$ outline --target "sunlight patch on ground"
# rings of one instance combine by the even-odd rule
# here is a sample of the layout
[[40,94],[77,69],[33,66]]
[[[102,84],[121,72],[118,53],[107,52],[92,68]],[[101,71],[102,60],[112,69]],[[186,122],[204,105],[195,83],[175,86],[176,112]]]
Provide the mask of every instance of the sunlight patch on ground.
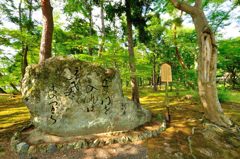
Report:
[[0,95],[0,132],[5,131],[5,130],[14,126],[17,124],[20,124],[30,120],[30,115],[29,111],[26,106],[22,103],[21,98],[21,96],[14,96],[14,97],[11,95]]

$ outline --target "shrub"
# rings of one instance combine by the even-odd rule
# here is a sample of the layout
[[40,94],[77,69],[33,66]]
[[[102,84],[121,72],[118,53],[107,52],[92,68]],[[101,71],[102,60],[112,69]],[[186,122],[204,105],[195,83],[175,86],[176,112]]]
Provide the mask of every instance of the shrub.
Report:
[[230,95],[231,95],[229,91],[225,89],[219,89],[218,92],[218,97],[220,102],[223,103],[221,102],[226,102],[230,101]]

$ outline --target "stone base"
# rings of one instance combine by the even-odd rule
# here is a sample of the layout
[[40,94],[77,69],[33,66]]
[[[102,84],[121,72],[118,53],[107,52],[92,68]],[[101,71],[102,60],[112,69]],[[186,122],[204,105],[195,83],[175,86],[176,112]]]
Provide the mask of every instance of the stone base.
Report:
[[54,135],[47,134],[40,131],[36,129],[26,130],[17,133],[12,137],[11,142],[12,147],[17,153],[22,154],[26,154],[26,155],[35,153],[40,152],[45,153],[43,152],[48,152],[52,153],[52,152],[68,150],[73,149],[78,149],[98,147],[109,145],[117,143],[123,144],[124,143],[129,143],[142,140],[149,138],[156,137],[163,131],[166,129],[166,121],[160,122],[155,122],[148,123],[131,131],[118,131],[105,133],[97,134],[82,136],[62,137]]

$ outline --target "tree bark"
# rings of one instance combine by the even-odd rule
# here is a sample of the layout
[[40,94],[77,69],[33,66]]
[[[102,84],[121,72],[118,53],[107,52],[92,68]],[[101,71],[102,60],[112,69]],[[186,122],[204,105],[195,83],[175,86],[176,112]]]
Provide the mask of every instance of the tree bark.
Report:
[[194,6],[191,6],[183,2],[180,2],[176,0],[171,0],[171,1],[175,7],[191,15],[197,34],[198,44],[199,48],[198,63],[198,82],[199,94],[202,105],[205,113],[205,117],[212,122],[219,125],[227,127],[232,125],[231,121],[225,116],[222,109],[218,98],[216,84],[217,54],[217,50],[215,38],[214,34],[211,29],[209,25],[205,15],[201,7],[201,0],[196,0]]
[[157,91],[157,79],[156,66],[156,57],[153,53],[153,78],[152,76],[153,82],[153,90],[156,91]]
[[126,6],[126,10],[127,24],[128,42],[129,61],[130,70],[130,74],[132,90],[132,100],[137,103],[139,104],[140,103],[139,98],[138,85],[136,77],[136,71],[135,60],[133,44],[132,24],[131,13],[131,6],[129,1],[127,0],[125,2]]
[[0,93],[5,94],[8,92],[4,91],[0,86]]
[[22,71],[21,69],[22,74],[22,78],[23,78],[25,74],[25,70],[28,65],[28,62],[27,57],[29,48],[27,44],[24,46],[23,52],[22,65],[22,69],[21,67]]
[[52,11],[53,9],[50,3],[50,0],[41,0],[41,4],[43,19],[43,26],[41,42],[40,51],[40,56],[39,63],[41,63],[45,61],[46,59],[50,58],[52,54],[51,55],[52,45],[52,38],[54,25],[53,22],[53,16]]

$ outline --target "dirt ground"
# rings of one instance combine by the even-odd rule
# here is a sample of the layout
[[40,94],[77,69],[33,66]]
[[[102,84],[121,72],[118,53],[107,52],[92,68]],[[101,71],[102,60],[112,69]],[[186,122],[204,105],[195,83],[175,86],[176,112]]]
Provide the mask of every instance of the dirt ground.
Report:
[[[157,137],[133,143],[125,144],[115,144],[99,148],[95,148],[74,150],[69,150],[52,153],[40,153],[25,157],[17,154],[11,151],[9,143],[13,133],[20,129],[29,122],[29,112],[22,102],[20,96],[0,95],[0,159],[7,159],[28,158],[37,159],[103,159],[107,158],[116,159],[143,159],[147,158],[154,159],[170,159],[174,158],[179,159],[205,159],[209,158],[224,159],[238,159],[240,155],[240,134],[234,133],[232,131],[218,127],[203,120],[203,114],[199,103],[189,99],[180,100],[173,97],[170,101],[171,122],[168,126],[167,130],[162,133]],[[149,95],[140,99],[143,106],[153,112],[154,116],[160,113],[165,113],[165,107],[163,104],[163,97],[159,96],[154,96]],[[240,104],[232,103],[225,103],[222,104],[226,114],[234,121],[240,125]]]

